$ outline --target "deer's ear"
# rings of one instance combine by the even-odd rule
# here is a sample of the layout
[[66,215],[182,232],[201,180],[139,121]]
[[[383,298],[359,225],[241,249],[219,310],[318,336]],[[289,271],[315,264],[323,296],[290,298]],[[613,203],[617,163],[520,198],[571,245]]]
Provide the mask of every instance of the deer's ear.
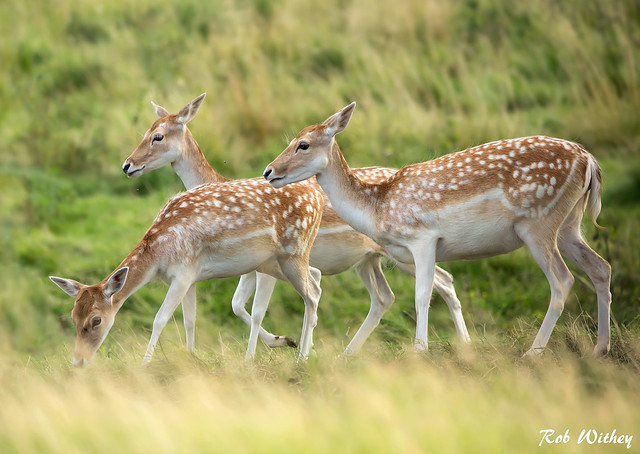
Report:
[[186,124],[192,120],[196,114],[202,103],[207,93],[203,93],[188,104],[177,114],[177,121],[182,124]]
[[111,275],[107,282],[103,291],[105,297],[109,298],[116,293],[120,291],[125,284],[129,268],[125,266],[125,267],[119,269]]
[[154,103],[152,100],[151,103],[154,108],[156,113],[160,118],[170,115],[170,114],[167,109]]
[[357,103],[353,102],[345,107],[343,109],[329,117],[323,124],[327,126],[326,130],[325,130],[328,135],[333,136],[343,131],[347,126]]
[[54,283],[66,293],[70,296],[75,298],[79,292],[84,286],[84,285],[76,281],[53,276],[49,276],[50,280]]

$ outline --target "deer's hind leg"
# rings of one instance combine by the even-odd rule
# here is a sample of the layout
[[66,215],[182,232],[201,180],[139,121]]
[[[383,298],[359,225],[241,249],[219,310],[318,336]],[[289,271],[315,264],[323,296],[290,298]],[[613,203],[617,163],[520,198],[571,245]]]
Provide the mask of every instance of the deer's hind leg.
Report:
[[597,295],[598,309],[598,337],[594,352],[598,356],[606,354],[609,350],[610,338],[610,316],[611,294],[610,289],[611,267],[607,261],[600,256],[587,245],[580,232],[580,223],[584,209],[584,202],[577,204],[561,227],[558,238],[558,246],[561,253],[579,268],[586,273],[594,286]]
[[551,295],[548,309],[531,348],[526,352],[526,356],[539,355],[547,344],[551,334],[564,308],[564,304],[573,284],[574,279],[563,260],[556,244],[556,235],[547,235],[534,225],[524,227],[516,225],[516,232],[529,249],[538,265],[544,273],[550,285]]

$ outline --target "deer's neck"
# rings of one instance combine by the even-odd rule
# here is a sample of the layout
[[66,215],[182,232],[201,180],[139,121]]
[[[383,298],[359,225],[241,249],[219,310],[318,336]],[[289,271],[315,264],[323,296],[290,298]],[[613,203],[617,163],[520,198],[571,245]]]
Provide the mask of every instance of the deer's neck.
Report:
[[147,247],[147,243],[143,239],[134,249],[108,277],[102,282],[106,283],[113,273],[124,266],[128,266],[129,269],[125,283],[122,289],[114,295],[112,301],[118,311],[126,299],[154,278],[157,273],[157,269],[151,249]]
[[315,177],[325,193],[339,216],[353,228],[369,236],[374,236],[375,230],[374,216],[376,199],[377,185],[366,183],[358,179],[352,172],[334,140],[327,167]]
[[205,183],[219,183],[229,180],[219,174],[213,169],[205,158],[193,136],[187,130],[184,137],[184,141],[182,149],[183,151],[176,160],[172,163],[172,167],[181,179],[186,189],[188,190]]

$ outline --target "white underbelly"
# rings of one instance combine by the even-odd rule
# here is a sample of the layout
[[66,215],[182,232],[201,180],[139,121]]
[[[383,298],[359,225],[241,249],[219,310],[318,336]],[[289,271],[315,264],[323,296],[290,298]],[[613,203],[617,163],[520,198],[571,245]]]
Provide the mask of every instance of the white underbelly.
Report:
[[445,216],[440,216],[438,225],[439,237],[436,252],[436,260],[442,261],[478,259],[507,253],[517,249],[523,245],[522,241],[516,234],[514,227],[514,218],[510,216],[480,217],[471,215],[472,210],[465,210],[457,213],[449,213]]
[[[522,240],[517,236],[514,227],[518,220],[514,213],[503,206],[499,200],[485,200],[477,203],[472,201],[431,212],[429,216],[419,220],[406,229],[395,229],[391,232],[382,232],[374,238],[395,260],[404,263],[413,263],[414,259],[411,250],[421,250],[425,245],[419,245],[418,241],[434,241],[436,249],[436,261],[471,260],[489,257],[514,251],[523,245]],[[397,225],[402,225],[400,219]]]
[[400,244],[392,242],[388,242],[380,240],[380,243],[383,247],[386,253],[394,260],[401,263],[408,264],[413,264],[414,262],[413,256],[410,250],[406,247]]
[[366,255],[374,253],[381,252],[381,248],[369,238],[346,226],[345,228],[321,235],[319,233],[316,238],[310,252],[310,265],[318,269],[325,275],[338,274],[350,269],[363,259]]
[[239,276],[253,271],[260,267],[263,263],[274,257],[272,252],[261,252],[248,248],[244,251],[236,251],[232,254],[226,255],[219,254],[211,255],[204,255],[200,257],[199,266],[198,281],[216,278]]
[[438,240],[436,251],[436,261],[442,261],[467,260],[479,259],[508,253],[517,249],[524,244],[516,235],[513,229],[494,232],[489,235],[474,235],[473,231],[464,237],[456,237],[449,234]]

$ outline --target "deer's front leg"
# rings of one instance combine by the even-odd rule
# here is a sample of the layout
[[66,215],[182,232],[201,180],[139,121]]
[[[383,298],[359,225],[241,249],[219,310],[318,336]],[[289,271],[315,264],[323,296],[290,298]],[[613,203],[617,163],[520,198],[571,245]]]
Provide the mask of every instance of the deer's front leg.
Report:
[[437,239],[433,238],[422,242],[411,249],[414,259],[416,275],[415,296],[416,320],[416,335],[414,347],[416,351],[426,351],[428,348],[427,338],[428,326],[428,313],[433,285],[435,269],[436,247]]
[[150,362],[156,345],[162,331],[168,322],[178,305],[182,301],[189,290],[193,285],[193,280],[175,280],[171,282],[169,289],[161,306],[154,320],[152,333],[147,350],[144,356],[142,364],[146,364]]
[[183,319],[185,328],[186,342],[186,348],[188,352],[193,352],[194,348],[195,340],[196,305],[196,287],[194,283],[188,290],[185,295],[182,302],[183,312]]
[[[470,343],[470,337],[462,314],[460,301],[457,296],[453,282],[453,278],[450,273],[436,265],[434,276],[434,282],[433,286],[435,291],[443,298],[448,307],[453,319],[455,329],[458,336],[463,343]],[[415,266],[401,263],[396,263],[397,267],[401,270],[415,277]]]

